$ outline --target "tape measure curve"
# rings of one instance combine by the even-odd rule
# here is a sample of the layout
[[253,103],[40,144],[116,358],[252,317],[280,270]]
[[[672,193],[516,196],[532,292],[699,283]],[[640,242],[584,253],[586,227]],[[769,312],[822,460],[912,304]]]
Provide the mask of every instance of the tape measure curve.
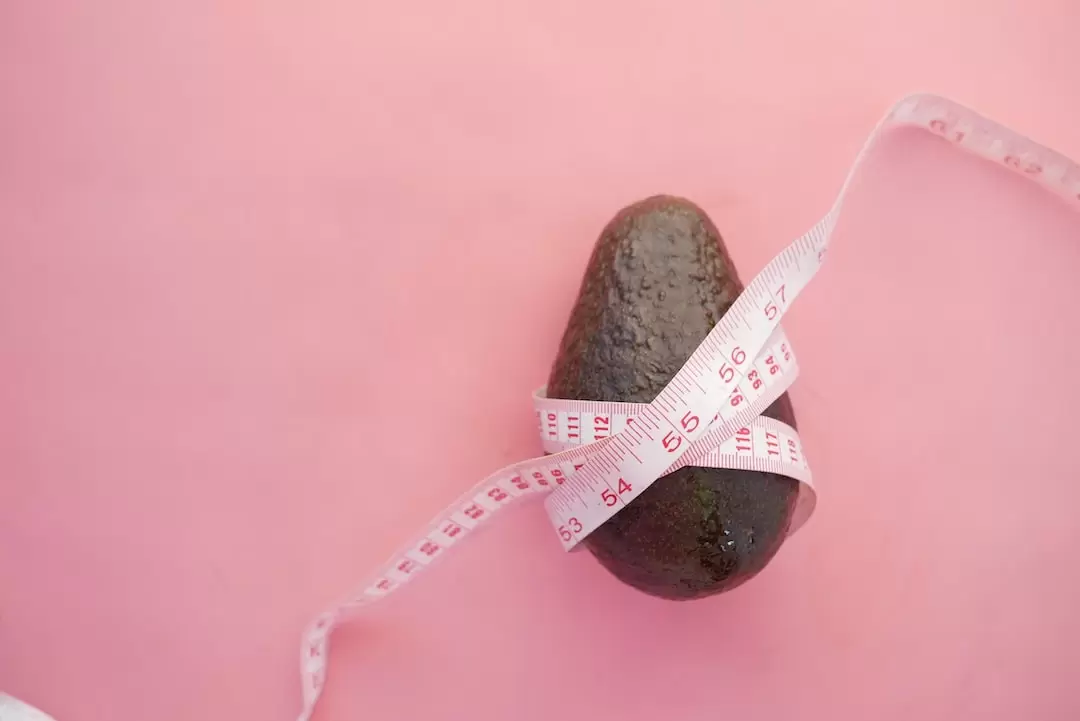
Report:
[[[921,93],[902,99],[879,121],[857,155],[829,212],[803,235],[785,248],[756,276],[664,390],[649,404],[601,404],[545,398],[542,388],[533,397],[543,444],[555,454],[512,464],[492,474],[458,498],[347,597],[315,618],[303,633],[301,652],[302,721],[309,719],[325,685],[330,636],[334,627],[358,610],[394,592],[507,504],[548,490],[544,506],[564,548],[570,549],[676,465],[723,463],[780,463],[778,472],[802,474],[795,531],[812,512],[815,494],[797,433],[758,418],[761,411],[786,390],[797,374],[797,365],[779,323],[795,298],[818,272],[826,256],[829,239],[852,179],[879,138],[889,129],[907,126],[925,130],[968,152],[1019,173],[1076,206],[1080,205],[1080,168],[1073,161],[946,98]],[[572,412],[612,415],[635,419],[618,430],[588,442],[570,437],[569,418]],[[763,433],[784,434],[778,458],[773,458],[771,439]],[[555,438],[544,424],[548,413],[555,413]],[[755,386],[763,370],[779,381]],[[789,439],[798,453],[783,465]],[[745,449],[746,432],[752,435],[749,455]],[[791,354],[784,366],[776,359]],[[768,371],[775,363],[782,372]]]

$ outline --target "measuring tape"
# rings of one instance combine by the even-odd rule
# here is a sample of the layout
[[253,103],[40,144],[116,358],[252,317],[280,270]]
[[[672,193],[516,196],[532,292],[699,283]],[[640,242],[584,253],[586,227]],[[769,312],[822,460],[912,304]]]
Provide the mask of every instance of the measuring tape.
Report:
[[[664,391],[651,404],[640,404],[548,399],[542,389],[533,394],[544,451],[559,454],[582,449],[589,455],[587,461],[558,463],[559,485],[545,501],[550,519],[567,551],[616,513],[656,479],[686,465],[780,473],[800,481],[796,510],[788,534],[794,533],[809,516],[816,501],[810,473],[796,430],[785,424],[759,415],[788,389],[797,376],[797,366],[791,344],[778,326],[751,363],[741,346],[733,346],[731,362],[721,361],[714,375],[708,365],[691,366],[701,349],[695,352],[665,390],[675,385],[683,395],[681,404],[663,407],[679,421],[656,422],[654,405],[664,397]],[[707,395],[707,380],[719,386],[723,406],[712,415],[707,415],[701,398]],[[689,367],[697,372],[681,384],[680,375]],[[653,478],[645,469],[667,463]],[[651,466],[645,463],[649,453],[657,459]],[[695,407],[686,402],[687,396],[700,402]]]
[[532,396],[542,445],[549,455],[516,463],[493,473],[449,505],[344,600],[317,617],[304,632],[301,651],[302,721],[309,719],[326,682],[329,637],[334,627],[367,605],[382,599],[413,579],[502,510],[521,498],[542,497],[551,523],[562,546],[569,551],[662,476],[685,465],[773,472],[799,480],[798,502],[789,535],[799,529],[811,514],[816,500],[809,467],[795,429],[759,415],[793,383],[798,371],[794,353],[778,323],[822,265],[839,211],[855,173],[876,141],[890,128],[909,126],[926,130],[963,149],[1015,171],[1073,203],[1080,204],[1080,168],[1072,161],[945,98],[919,94],[902,100],[878,123],[856,158],[830,211],[806,233],[782,251],[752,280],[667,386],[648,405],[548,399],[542,388]]
[[4,693],[0,693],[0,721],[56,721],[52,717],[22,701]]

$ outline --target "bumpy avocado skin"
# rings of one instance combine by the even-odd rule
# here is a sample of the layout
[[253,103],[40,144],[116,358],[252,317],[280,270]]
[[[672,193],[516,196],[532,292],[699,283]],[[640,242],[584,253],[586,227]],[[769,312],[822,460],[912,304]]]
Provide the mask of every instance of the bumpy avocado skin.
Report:
[[[623,209],[604,229],[596,243],[548,380],[549,397],[603,401],[650,402],[676,373],[736,299],[743,287],[716,227],[702,210],[686,199],[656,195]],[[746,471],[685,467],[659,479],[582,543],[618,579],[650,595],[673,600],[697,599],[729,590],[758,574],[777,552],[789,527],[795,506],[798,482],[783,475]],[[794,427],[796,418],[786,393],[763,413]]]

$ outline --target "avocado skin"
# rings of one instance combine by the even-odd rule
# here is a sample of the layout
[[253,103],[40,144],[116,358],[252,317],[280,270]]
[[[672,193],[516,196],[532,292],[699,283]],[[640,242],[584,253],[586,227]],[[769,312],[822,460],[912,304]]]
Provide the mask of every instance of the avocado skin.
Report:
[[[739,295],[743,287],[719,233],[704,211],[686,199],[661,195],[644,199],[620,211],[604,228],[595,245],[548,380],[547,393],[552,398],[650,403],[691,355]],[[798,490],[797,481],[779,474],[737,470],[685,467],[663,476],[582,542],[605,568],[626,584],[657,597],[674,600],[698,599],[730,590],[758,574],[779,550],[791,522]],[[786,392],[762,413],[796,427],[792,405]]]

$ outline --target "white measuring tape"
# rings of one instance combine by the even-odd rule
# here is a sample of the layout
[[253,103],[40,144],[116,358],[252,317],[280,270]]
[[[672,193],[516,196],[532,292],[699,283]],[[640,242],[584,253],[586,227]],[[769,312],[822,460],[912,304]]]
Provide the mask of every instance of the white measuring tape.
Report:
[[4,693],[0,693],[0,721],[55,721],[52,717],[22,701]]
[[816,500],[803,450],[795,429],[759,415],[793,382],[798,370],[791,347],[779,326],[780,319],[822,265],[831,234],[852,178],[872,146],[888,128],[910,126],[924,129],[964,149],[1022,174],[1075,204],[1080,204],[1080,169],[1073,161],[946,99],[926,94],[903,99],[882,119],[862,147],[830,211],[812,229],[782,251],[749,284],[675,377],[650,404],[629,404],[547,399],[542,389],[533,396],[543,448],[552,454],[510,465],[488,476],[440,513],[342,602],[318,616],[304,632],[301,651],[302,721],[309,719],[325,684],[329,635],[352,613],[391,594],[514,501],[546,492],[545,507],[563,548],[571,549],[667,472],[686,465],[766,471],[785,475],[800,481],[798,502],[789,536],[811,515]]
[[[780,328],[776,328],[752,363],[746,363],[740,346],[731,351],[741,362],[721,363],[716,374],[723,389],[723,405],[713,416],[703,415],[702,406],[679,405],[672,412],[683,431],[649,421],[655,403],[663,397],[663,393],[650,404],[578,401],[546,398],[543,388],[533,395],[544,451],[555,454],[545,459],[545,465],[571,451],[584,452],[589,461],[558,461],[551,473],[559,473],[557,486],[547,500],[549,517],[567,551],[612,516],[658,478],[686,465],[780,473],[801,482],[789,535],[799,529],[812,512],[815,500],[810,473],[796,430],[781,422],[759,415],[792,385],[799,371],[790,343]],[[644,463],[640,454],[651,453],[668,464],[652,479],[637,466]],[[702,366],[702,376],[692,381],[694,390],[703,393],[709,369]],[[583,475],[592,467],[608,475],[601,481]],[[700,347],[671,383],[680,382],[680,376],[700,352]],[[616,460],[628,466],[628,472],[616,465]],[[651,441],[653,448],[642,451],[642,447]],[[679,386],[687,394],[692,388]],[[620,440],[629,435],[630,443]]]

